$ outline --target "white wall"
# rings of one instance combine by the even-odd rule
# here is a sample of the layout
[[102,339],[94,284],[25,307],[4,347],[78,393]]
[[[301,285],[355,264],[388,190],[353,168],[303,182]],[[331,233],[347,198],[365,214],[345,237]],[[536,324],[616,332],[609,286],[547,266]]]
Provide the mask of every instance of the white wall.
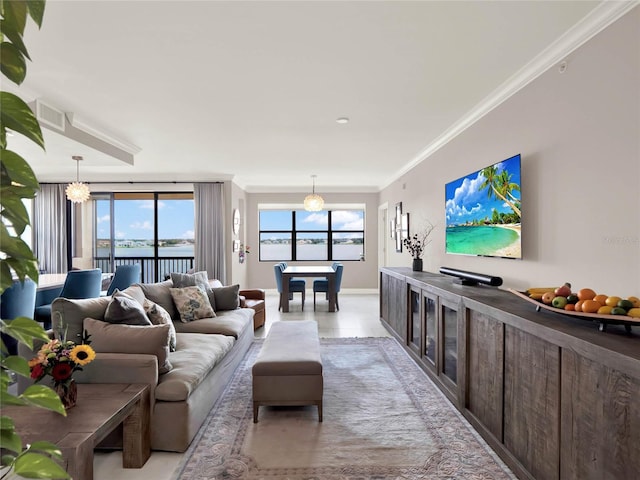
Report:
[[[396,202],[402,201],[404,211],[431,219],[438,227],[425,256],[424,270],[437,272],[442,265],[504,277],[505,287],[552,286],[569,281],[576,287],[590,287],[601,293],[624,296],[640,295],[640,8],[636,8],[567,57],[568,69],[562,74],[553,67],[404,176],[380,192],[380,203],[389,202],[390,210]],[[444,184],[486,166],[516,154],[522,153],[522,217],[523,261],[451,255],[445,254]],[[410,266],[410,259],[406,253],[398,254],[389,252],[389,265]]]

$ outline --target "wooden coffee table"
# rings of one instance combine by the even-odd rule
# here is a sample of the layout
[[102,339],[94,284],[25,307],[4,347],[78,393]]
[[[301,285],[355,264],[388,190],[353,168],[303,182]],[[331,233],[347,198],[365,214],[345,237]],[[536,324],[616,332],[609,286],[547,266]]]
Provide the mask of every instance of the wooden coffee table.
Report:
[[119,425],[123,423],[123,468],[141,468],[150,456],[150,409],[149,386],[141,384],[78,384],[78,396],[76,405],[68,410],[66,417],[54,412],[34,407],[3,407],[3,414],[12,418],[24,444],[39,440],[45,440],[55,443],[61,450],[65,462],[64,467],[74,480],[93,480],[93,450],[103,439]]

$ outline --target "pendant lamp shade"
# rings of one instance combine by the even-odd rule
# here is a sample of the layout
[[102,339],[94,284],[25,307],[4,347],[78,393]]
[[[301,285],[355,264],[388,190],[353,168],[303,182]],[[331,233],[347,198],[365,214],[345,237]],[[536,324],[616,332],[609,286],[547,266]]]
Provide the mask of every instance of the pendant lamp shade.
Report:
[[312,194],[307,195],[304,200],[304,207],[306,211],[313,211],[311,212],[321,211],[324,205],[324,201],[322,197],[315,193],[315,181],[316,175],[312,175],[313,183]]
[[84,159],[80,156],[74,156],[71,158],[77,162],[77,176],[76,181],[72,182],[67,185],[65,192],[68,200],[74,203],[82,203],[86,201],[90,198],[90,192],[89,188],[86,184],[79,181],[79,161]]

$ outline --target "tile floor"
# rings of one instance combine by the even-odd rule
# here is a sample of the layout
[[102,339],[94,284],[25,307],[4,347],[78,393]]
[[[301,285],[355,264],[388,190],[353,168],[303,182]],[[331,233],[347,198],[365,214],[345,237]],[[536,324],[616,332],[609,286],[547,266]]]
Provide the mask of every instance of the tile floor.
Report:
[[[313,309],[313,293],[307,293],[304,312],[301,308],[300,294],[296,294],[290,304],[290,312],[282,313],[278,311],[278,294],[274,291],[268,291],[266,297],[266,326],[255,332],[256,337],[264,337],[273,322],[284,320],[315,319],[318,323],[319,335],[326,338],[347,337],[373,337],[390,336],[379,320],[379,298],[377,294],[352,294],[342,291],[339,296],[340,311],[329,314],[327,301],[319,294],[316,299],[317,304],[315,313]],[[94,480],[169,480],[174,478],[174,474],[183,456],[179,453],[153,452],[150,458],[142,469],[122,469],[122,452],[96,452],[94,459]]]

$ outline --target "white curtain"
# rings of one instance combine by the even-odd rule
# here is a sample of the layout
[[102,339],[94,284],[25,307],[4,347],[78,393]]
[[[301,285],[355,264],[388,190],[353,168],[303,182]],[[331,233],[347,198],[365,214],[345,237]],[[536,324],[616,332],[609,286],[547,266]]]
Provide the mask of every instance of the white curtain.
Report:
[[226,278],[224,228],[224,185],[220,183],[194,183],[195,220],[195,257],[194,262],[196,271],[206,270],[210,279],[219,279],[224,284]]
[[41,184],[40,189],[34,201],[34,220],[33,224],[34,254],[38,260],[39,268],[46,273],[64,273],[68,271],[67,259],[66,208],[65,184]]

